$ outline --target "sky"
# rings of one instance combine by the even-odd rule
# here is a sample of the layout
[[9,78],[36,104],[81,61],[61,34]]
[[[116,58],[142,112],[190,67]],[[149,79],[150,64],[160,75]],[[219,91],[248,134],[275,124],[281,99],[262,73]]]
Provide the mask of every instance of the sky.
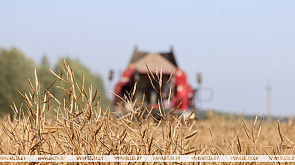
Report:
[[[52,65],[61,57],[69,56],[79,60],[93,72],[101,75],[105,80],[105,85],[108,91],[112,91],[116,82],[107,82],[108,70],[113,69],[117,78],[127,66],[136,44],[139,50],[155,52],[160,51],[169,51],[171,46],[173,47],[179,67],[187,73],[189,81],[194,88],[198,87],[196,80],[197,73],[202,73],[203,77],[202,92],[203,101],[197,105],[205,109],[209,108],[231,113],[256,114],[267,115],[267,94],[266,85],[272,85],[271,95],[272,115],[289,116],[294,114],[295,102],[295,9],[295,1],[289,0],[238,0],[188,0],[184,1],[174,0],[152,0],[146,1],[126,0],[122,1],[116,0],[112,1],[92,0],[81,1],[67,0],[30,0],[26,1],[8,0],[2,0],[0,7],[0,47],[5,48],[17,47],[29,57],[39,63],[44,53],[48,56]],[[211,89],[214,93],[212,100],[206,101],[209,92],[204,89]]]

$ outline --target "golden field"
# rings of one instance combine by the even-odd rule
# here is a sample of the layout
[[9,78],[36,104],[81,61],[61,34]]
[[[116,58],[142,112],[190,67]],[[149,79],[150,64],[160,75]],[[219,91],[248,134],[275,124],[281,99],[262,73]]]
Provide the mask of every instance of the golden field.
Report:
[[[70,67],[65,62],[63,67],[66,74],[62,76],[56,73],[53,73],[61,85],[57,87],[64,93],[64,98],[59,100],[47,89],[41,91],[37,76],[34,81],[29,81],[31,89],[26,92],[19,92],[24,99],[25,105],[21,108],[17,108],[14,104],[12,107],[16,114],[12,117],[6,117],[1,120],[0,145],[0,151],[2,155],[189,155],[294,155],[295,130],[293,118],[288,121],[264,121],[263,117],[257,117],[250,120],[244,120],[243,117],[239,117],[228,115],[217,115],[208,110],[208,120],[199,120],[185,119],[181,116],[177,117],[170,114],[165,114],[165,109],[161,113],[159,121],[150,115],[143,117],[142,111],[150,111],[127,98],[133,98],[134,92],[127,97],[122,99],[129,107],[130,113],[124,116],[114,117],[110,108],[105,109],[101,109],[99,102],[100,96],[91,86],[85,89],[84,84],[75,84],[75,77]],[[193,163],[196,164],[236,164],[234,163]],[[50,102],[56,102],[57,106],[52,106]],[[254,164],[265,164],[263,163],[251,163]],[[250,163],[239,163],[242,164],[252,164]],[[270,163],[273,164],[283,164],[281,163]],[[136,164],[132,162],[128,164]]]

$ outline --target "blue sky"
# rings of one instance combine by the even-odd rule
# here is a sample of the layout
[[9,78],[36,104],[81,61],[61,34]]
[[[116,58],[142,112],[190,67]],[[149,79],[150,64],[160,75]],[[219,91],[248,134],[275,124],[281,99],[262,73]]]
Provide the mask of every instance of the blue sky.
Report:
[[[196,87],[196,73],[202,72],[204,80],[203,86],[214,89],[214,99],[210,102],[205,102],[200,105],[204,108],[211,108],[233,113],[266,114],[266,85],[271,84],[273,88],[272,93],[272,110],[274,115],[294,115],[295,99],[295,41],[295,1],[287,0],[278,1],[274,0],[242,1],[227,0],[223,1],[213,0],[199,1],[193,0],[181,1],[165,0],[137,1],[133,0],[119,1],[90,1],[54,0],[48,1],[32,0],[26,1],[2,0],[0,7],[0,46],[7,48],[15,46],[23,51],[38,63],[44,53],[48,55],[52,64],[57,61],[58,57],[70,56],[79,59],[94,72],[100,74],[106,79],[109,70],[114,69],[118,75],[128,64],[135,45],[138,45],[139,50],[156,51],[168,51],[173,44],[179,66],[187,72],[191,84]],[[109,91],[114,83],[106,85]]]

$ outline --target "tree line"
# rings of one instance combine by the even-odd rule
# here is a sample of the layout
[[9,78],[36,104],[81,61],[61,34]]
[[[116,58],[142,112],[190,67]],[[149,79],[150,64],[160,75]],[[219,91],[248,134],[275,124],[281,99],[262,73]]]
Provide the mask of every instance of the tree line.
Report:
[[[43,55],[40,64],[36,64],[34,60],[29,58],[20,50],[13,46],[11,49],[0,48],[0,116],[9,113],[13,113],[11,106],[13,102],[14,102],[18,109],[23,105],[23,98],[18,94],[17,90],[22,92],[29,89],[29,85],[28,80],[34,81],[34,68],[36,67],[37,71],[37,75],[41,86],[41,90],[45,90],[57,79],[49,70],[49,68],[56,73],[62,73],[63,71],[62,67],[59,63],[63,60],[59,58],[53,68],[50,68],[50,63],[46,55]],[[100,103],[102,108],[105,109],[109,104],[110,106],[110,101],[107,97],[104,87],[102,78],[100,75],[92,73],[89,69],[78,60],[67,57],[66,56],[65,60],[68,65],[70,65],[75,75],[75,78],[78,84],[82,84],[82,72],[84,73],[85,79],[85,90],[92,84],[93,89],[98,89],[98,94],[102,95]],[[58,85],[58,80],[50,89],[50,93],[55,93],[55,97],[62,98],[64,94],[60,89],[56,88]],[[26,109],[24,106],[22,109]]]

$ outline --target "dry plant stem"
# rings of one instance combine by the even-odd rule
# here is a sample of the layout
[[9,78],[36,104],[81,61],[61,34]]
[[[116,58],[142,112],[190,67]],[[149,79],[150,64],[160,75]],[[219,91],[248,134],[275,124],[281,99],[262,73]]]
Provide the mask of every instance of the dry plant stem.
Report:
[[[61,61],[63,66],[61,71],[57,73],[51,71],[58,81],[54,80],[52,84],[43,91],[40,88],[40,83],[37,76],[37,70],[34,71],[35,77],[34,81],[28,80],[29,88],[22,92],[18,92],[24,100],[24,106],[21,108],[14,104],[11,106],[15,114],[12,121],[10,117],[4,119],[1,124],[0,139],[0,153],[4,155],[14,154],[15,155],[25,155],[29,154],[52,155],[77,154],[86,155],[90,154],[99,155],[117,154],[136,155],[154,154],[159,155],[185,155],[189,154],[200,155],[208,154],[221,155],[226,155],[237,154],[241,155],[252,154],[258,154],[275,155],[279,154],[294,155],[294,145],[295,123],[291,120],[288,125],[284,122],[270,123],[263,123],[264,117],[261,118],[257,115],[253,122],[239,118],[235,118],[225,119],[217,115],[213,115],[211,120],[185,120],[180,116],[175,116],[171,113],[166,113],[166,105],[163,105],[162,99],[157,100],[160,108],[161,120],[157,120],[152,114],[153,109],[148,109],[144,104],[145,94],[141,100],[136,100],[134,96],[137,88],[136,84],[131,92],[123,97],[118,96],[123,102],[122,108],[126,104],[131,112],[126,115],[118,117],[112,116],[111,107],[105,109],[101,109],[100,103],[103,96],[99,95],[98,90],[91,86],[85,86],[85,79],[88,79],[82,72],[82,83],[78,83],[72,69],[67,65],[65,61]],[[161,88],[165,82],[162,81],[162,72],[157,70],[155,75],[150,71],[149,78],[154,88],[159,90],[158,91],[161,98]],[[53,94],[49,92],[51,88],[55,88],[65,95],[63,98],[58,98]],[[48,111],[56,112],[55,116],[49,118]],[[55,106],[49,106],[50,103],[56,102]],[[142,115],[144,111],[148,112],[147,116]],[[210,163],[213,164],[228,164],[226,163]],[[171,92],[170,90],[169,101],[171,97]],[[173,77],[171,73],[169,80]],[[60,84],[57,88],[56,82]],[[277,127],[272,128],[275,123]],[[134,104],[138,101],[139,105]]]

